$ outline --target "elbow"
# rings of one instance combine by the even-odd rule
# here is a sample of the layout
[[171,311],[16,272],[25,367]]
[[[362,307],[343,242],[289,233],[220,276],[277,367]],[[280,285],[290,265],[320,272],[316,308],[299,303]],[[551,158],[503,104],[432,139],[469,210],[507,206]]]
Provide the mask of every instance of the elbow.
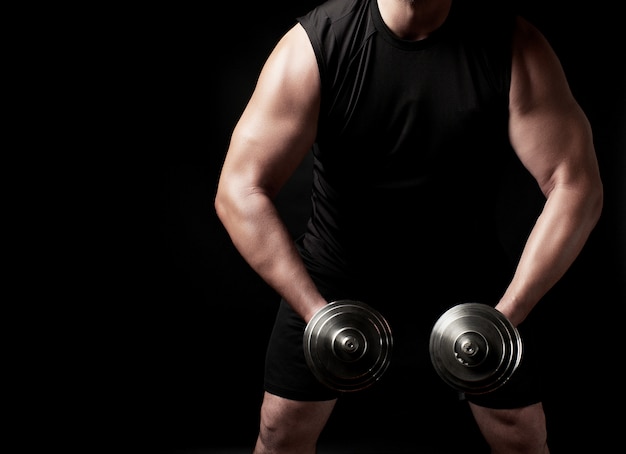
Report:
[[602,213],[604,204],[604,190],[603,185],[600,179],[591,186],[589,193],[589,212],[594,224],[598,222]]
[[232,213],[234,211],[230,208],[231,206],[227,201],[227,199],[223,196],[215,196],[213,207],[217,218],[223,226],[229,229],[229,220],[233,217]]
[[217,193],[213,201],[213,208],[215,213],[220,221],[222,220],[223,212],[223,207],[222,202],[218,194]]
[[216,214],[219,220],[224,223],[227,217],[229,202],[228,203],[229,198],[226,191],[222,185],[218,185],[213,202],[213,207]]
[[254,217],[259,208],[259,198],[255,196],[260,192],[254,189],[250,189],[248,184],[239,178],[227,177],[229,178],[221,178],[218,184],[213,201],[213,207],[216,214],[221,223],[229,230],[235,227],[239,223],[250,217]]

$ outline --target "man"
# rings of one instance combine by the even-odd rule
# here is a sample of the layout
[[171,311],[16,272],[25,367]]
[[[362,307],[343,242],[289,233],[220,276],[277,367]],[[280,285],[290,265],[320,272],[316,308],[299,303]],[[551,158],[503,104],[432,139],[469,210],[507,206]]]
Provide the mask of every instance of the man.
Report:
[[[558,59],[543,35],[532,25],[494,2],[446,0],[329,0],[301,18],[277,44],[262,69],[254,92],[233,133],[216,192],[215,209],[237,249],[251,266],[282,298],[268,350],[260,429],[254,453],[312,453],[340,394],[316,381],[304,360],[302,338],[305,326],[330,301],[350,298],[370,304],[388,318],[395,339],[389,380],[426,376],[428,329],[444,309],[464,300],[489,302],[519,329],[529,347],[511,382],[486,395],[467,396],[474,418],[493,453],[548,453],[547,432],[529,328],[532,310],[568,269],[578,255],[600,216],[603,196],[590,125],[572,95]],[[506,184],[516,163],[521,163],[546,198],[520,250],[501,242],[501,220],[507,208]],[[304,236],[293,241],[272,200],[312,148],[314,157],[311,214]]]

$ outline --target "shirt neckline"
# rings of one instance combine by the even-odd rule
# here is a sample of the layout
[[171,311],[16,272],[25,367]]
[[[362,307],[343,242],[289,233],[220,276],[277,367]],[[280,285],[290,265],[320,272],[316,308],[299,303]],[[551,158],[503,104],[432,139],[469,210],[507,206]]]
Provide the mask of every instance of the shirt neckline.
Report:
[[428,48],[437,43],[446,32],[452,19],[454,7],[453,1],[447,17],[441,26],[425,38],[417,41],[401,39],[394,34],[385,23],[379,9],[377,0],[370,0],[370,11],[373,22],[376,29],[382,38],[393,46],[405,50],[419,50]]

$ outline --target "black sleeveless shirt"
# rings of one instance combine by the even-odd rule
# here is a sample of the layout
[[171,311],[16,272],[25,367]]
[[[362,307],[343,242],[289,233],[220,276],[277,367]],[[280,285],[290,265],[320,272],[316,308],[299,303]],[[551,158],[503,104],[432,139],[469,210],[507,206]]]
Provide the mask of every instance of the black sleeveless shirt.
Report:
[[313,151],[312,212],[305,233],[299,244],[307,267],[327,291],[329,299],[352,297],[367,300],[369,296],[416,286],[434,291],[455,281],[463,291],[454,298],[474,298],[471,288],[491,287],[494,296],[503,289],[494,287],[494,275],[503,272],[494,219],[500,165],[512,155],[507,132],[513,14],[494,6],[500,3],[475,0],[455,0],[444,24],[423,41],[405,41],[397,38],[384,24],[376,0],[329,0],[298,19],[311,40],[321,75],[321,109],[317,139]]

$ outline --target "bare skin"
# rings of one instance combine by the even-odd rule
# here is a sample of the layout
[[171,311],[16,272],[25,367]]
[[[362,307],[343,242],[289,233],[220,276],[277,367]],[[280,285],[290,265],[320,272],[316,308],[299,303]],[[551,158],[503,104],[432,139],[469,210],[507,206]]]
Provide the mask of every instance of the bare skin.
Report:
[[524,453],[531,454],[549,454],[549,449],[547,443],[547,435],[546,422],[543,405],[539,403],[518,409],[490,409],[470,403],[470,408],[482,434],[490,446],[492,454]]
[[261,426],[254,451],[255,454],[279,453],[284,454],[315,454],[317,441],[334,407],[336,400],[317,402],[298,402],[282,398],[265,392],[261,412]]
[[[297,24],[281,39],[263,67],[256,88],[233,133],[218,185],[215,201],[216,211],[237,249],[255,271],[284,298],[306,322],[327,303],[306,271],[291,237],[272,200],[311,148],[315,139],[320,102],[320,83],[316,60],[306,32]],[[520,325],[543,296],[564,274],[576,258],[596,224],[602,208],[603,192],[589,122],[573,97],[558,59],[541,33],[526,21],[518,19],[515,32],[510,99],[509,135],[517,156],[534,177],[546,198],[546,203],[529,236],[512,280],[496,306],[515,326]],[[266,393],[262,404],[260,430],[254,454],[285,453],[314,454],[317,440],[333,409],[335,401],[295,402]],[[471,405],[472,412],[482,433],[494,454],[545,454],[549,452],[543,406],[539,403],[528,407],[506,410],[497,410]],[[382,16],[390,29],[403,39],[416,40],[424,38],[446,20],[451,0],[378,0]]]

